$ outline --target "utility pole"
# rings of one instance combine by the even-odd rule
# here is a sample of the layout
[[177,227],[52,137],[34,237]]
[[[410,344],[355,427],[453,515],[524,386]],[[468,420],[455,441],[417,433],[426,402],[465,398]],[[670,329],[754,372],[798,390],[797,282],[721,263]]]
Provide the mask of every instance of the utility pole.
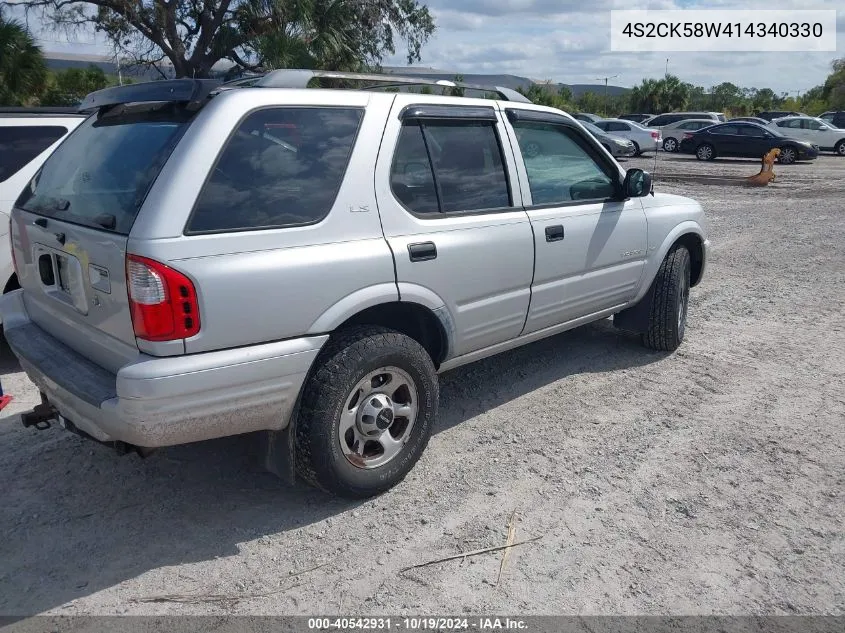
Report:
[[666,64],[665,77],[668,77],[668,72],[669,58],[666,59]]
[[609,77],[600,77],[595,79],[599,80],[603,80],[605,84],[604,112],[605,117],[607,117],[608,95],[608,83],[609,79],[617,78],[620,75],[616,75]]

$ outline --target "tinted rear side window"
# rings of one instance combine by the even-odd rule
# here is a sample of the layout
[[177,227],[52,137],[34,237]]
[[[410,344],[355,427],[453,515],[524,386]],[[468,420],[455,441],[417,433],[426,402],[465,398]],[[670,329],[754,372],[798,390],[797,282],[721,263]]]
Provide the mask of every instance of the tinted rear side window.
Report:
[[422,213],[472,212],[507,208],[511,206],[510,188],[499,141],[493,122],[475,121],[444,121],[408,124],[404,127],[398,142],[391,173],[391,184],[395,195],[412,211]]
[[346,171],[363,114],[360,108],[298,107],[260,109],[247,116],[229,139],[200,195],[187,228],[187,233],[196,233],[275,228],[312,224],[325,218],[333,206]]
[[123,234],[128,234],[148,191],[181,135],[191,115],[173,104],[147,106],[118,107],[104,114],[91,116],[70,135],[45,162],[41,171],[20,196],[16,205],[31,212]]
[[0,130],[0,182],[7,180],[24,167],[45,150],[67,133],[67,128],[60,126],[2,126]]

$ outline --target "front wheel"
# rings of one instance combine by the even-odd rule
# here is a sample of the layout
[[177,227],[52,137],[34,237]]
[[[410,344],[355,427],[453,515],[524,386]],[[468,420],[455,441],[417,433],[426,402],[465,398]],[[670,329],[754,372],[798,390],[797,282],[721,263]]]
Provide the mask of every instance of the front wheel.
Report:
[[647,329],[642,338],[644,345],[655,350],[672,352],[677,349],[683,340],[685,332],[690,289],[691,257],[685,246],[677,246],[670,251],[661,264],[654,282],[654,291]]
[[406,335],[382,327],[362,326],[339,332],[326,346],[316,361],[317,368],[305,386],[295,431],[295,460],[298,474],[308,482],[330,493],[349,498],[366,498],[381,494],[401,482],[420,457],[429,440],[438,409],[439,391],[436,371],[430,356],[420,344]]
[[778,162],[785,165],[791,164],[797,161],[797,151],[794,147],[790,146],[781,147],[781,151],[778,157]]
[[663,147],[664,151],[672,153],[677,152],[678,146],[677,142],[674,138],[670,137],[663,140]]
[[707,161],[712,161],[715,157],[715,151],[712,145],[706,143],[699,146],[696,151],[696,156],[698,160]]

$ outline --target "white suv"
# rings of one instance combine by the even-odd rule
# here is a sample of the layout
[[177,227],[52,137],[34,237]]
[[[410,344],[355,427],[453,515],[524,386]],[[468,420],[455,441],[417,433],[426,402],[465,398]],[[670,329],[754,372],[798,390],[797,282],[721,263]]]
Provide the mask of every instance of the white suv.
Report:
[[47,158],[66,136],[86,118],[78,113],[75,108],[0,108],[0,294],[18,288],[18,283],[14,271],[8,237],[10,211],[16,199]]

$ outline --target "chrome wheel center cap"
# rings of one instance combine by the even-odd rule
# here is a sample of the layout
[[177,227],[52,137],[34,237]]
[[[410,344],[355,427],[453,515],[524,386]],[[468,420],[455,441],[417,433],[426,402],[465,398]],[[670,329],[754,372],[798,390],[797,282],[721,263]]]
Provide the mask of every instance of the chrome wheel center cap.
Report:
[[378,436],[392,425],[395,416],[392,401],[387,395],[381,394],[375,394],[367,397],[367,399],[360,405],[356,422],[359,432],[366,436]]

